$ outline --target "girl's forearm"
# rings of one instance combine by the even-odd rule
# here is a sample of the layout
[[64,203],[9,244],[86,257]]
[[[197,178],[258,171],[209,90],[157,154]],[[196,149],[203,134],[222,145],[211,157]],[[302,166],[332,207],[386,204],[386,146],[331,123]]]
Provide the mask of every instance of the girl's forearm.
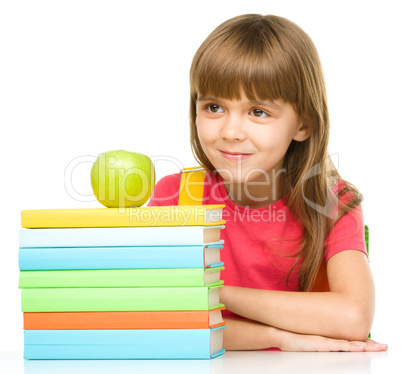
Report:
[[365,340],[371,328],[371,318],[364,315],[364,311],[359,310],[356,302],[351,298],[341,293],[333,292],[292,292],[264,290],[226,286],[221,291],[221,301],[225,304],[227,309],[239,315],[258,322],[281,329],[298,333],[318,335],[341,339],[354,340]]
[[249,320],[225,318],[225,320],[227,327],[224,332],[223,348],[227,350],[256,350],[274,347],[279,347],[279,330],[258,322]]
[[223,348],[227,350],[255,350],[275,347],[279,348],[283,351],[291,351],[296,352],[307,351],[314,352],[319,351],[323,352],[334,351],[348,351],[353,352],[372,351],[370,352],[387,350],[387,345],[378,343],[370,340],[362,341],[351,341],[327,338],[323,336],[299,334],[283,330],[254,321],[239,319],[224,318],[228,328],[224,329]]

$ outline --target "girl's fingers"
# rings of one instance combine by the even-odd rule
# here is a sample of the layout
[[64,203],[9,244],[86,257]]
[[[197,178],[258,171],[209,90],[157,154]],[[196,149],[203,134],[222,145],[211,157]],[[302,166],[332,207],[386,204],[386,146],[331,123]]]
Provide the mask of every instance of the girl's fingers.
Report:
[[361,341],[356,341],[336,340],[330,339],[325,342],[328,344],[323,344],[319,347],[323,350],[335,351],[356,352],[375,352],[386,351],[389,347],[385,344],[381,344],[372,340],[367,340],[363,342]]
[[344,341],[342,345],[341,344],[341,349],[338,349],[338,351],[351,352],[364,352],[364,348],[361,344],[357,344],[360,342],[356,342],[356,344],[348,341]]
[[389,348],[388,347],[386,344],[382,344],[370,339],[368,339],[364,342],[352,342],[350,343],[355,344],[363,347],[365,352],[372,352],[385,351]]
[[340,351],[349,352],[375,352],[386,351],[389,347],[385,344],[381,344],[368,338],[366,341],[352,341],[337,339],[314,335],[303,335],[282,330],[280,331],[285,336],[280,347],[282,351],[290,351],[331,352],[329,351],[336,352]]
[[362,342],[351,342],[346,340],[342,340],[327,338],[322,338],[318,340],[316,347],[317,347],[316,351],[327,352],[329,351],[336,352],[342,351],[347,352],[363,352],[364,348]]

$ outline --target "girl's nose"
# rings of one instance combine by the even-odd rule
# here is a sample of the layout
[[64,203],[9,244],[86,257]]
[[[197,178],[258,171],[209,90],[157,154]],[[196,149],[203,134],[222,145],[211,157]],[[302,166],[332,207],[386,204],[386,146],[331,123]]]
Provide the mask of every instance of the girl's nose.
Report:
[[228,116],[224,123],[222,128],[221,131],[221,137],[226,140],[231,141],[241,141],[245,140],[246,136],[246,134],[243,121],[239,117],[235,116]]

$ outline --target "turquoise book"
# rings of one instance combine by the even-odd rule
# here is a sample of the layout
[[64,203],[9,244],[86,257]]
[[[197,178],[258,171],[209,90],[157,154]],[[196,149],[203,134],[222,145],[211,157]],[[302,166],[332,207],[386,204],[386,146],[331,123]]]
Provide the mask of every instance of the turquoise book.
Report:
[[200,268],[219,267],[223,265],[220,259],[220,250],[224,247],[220,244],[213,245],[151,246],[104,247],[58,247],[24,248],[19,248],[19,269],[23,271],[26,270],[59,270],[100,269],[134,269],[167,268]]
[[31,360],[39,359],[43,360],[110,359],[204,359],[210,359],[221,355],[225,352],[222,348],[224,325],[211,329],[175,329],[109,330],[24,330],[24,358]]

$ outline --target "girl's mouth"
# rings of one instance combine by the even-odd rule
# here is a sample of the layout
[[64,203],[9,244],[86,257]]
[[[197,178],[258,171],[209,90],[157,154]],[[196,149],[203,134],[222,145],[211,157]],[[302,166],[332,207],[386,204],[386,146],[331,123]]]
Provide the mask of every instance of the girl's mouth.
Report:
[[222,150],[219,151],[224,158],[230,161],[236,161],[236,162],[244,160],[251,156],[251,153],[231,152],[220,151]]

